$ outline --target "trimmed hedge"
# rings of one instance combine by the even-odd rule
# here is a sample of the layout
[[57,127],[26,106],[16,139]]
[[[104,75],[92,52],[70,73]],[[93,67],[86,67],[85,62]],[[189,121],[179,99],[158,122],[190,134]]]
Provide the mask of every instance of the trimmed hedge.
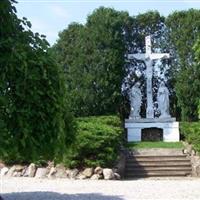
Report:
[[181,134],[183,135],[187,142],[193,145],[193,146],[196,151],[200,152],[200,122],[181,122],[180,125]]
[[65,159],[65,164],[69,167],[90,167],[97,166],[108,167],[113,166],[114,162],[118,159],[118,153],[120,149],[120,146],[122,142],[122,133],[121,122],[119,118],[115,116],[101,116],[99,117],[93,117],[77,118],[77,130],[75,142],[73,144],[68,150]]

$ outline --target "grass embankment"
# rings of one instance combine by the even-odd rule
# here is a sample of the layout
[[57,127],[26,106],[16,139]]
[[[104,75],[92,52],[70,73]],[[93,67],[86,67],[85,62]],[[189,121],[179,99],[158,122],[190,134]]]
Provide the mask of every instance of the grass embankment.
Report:
[[182,142],[164,142],[160,141],[158,142],[131,142],[127,144],[127,147],[130,149],[134,149],[149,148],[183,148],[183,146]]

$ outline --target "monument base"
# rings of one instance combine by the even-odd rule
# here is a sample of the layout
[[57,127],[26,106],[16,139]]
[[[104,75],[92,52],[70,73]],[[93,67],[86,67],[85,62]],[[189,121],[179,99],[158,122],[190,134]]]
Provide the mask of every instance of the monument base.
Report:
[[163,141],[166,142],[177,142],[180,140],[179,127],[179,122],[176,122],[174,118],[165,119],[161,119],[157,118],[159,119],[136,119],[138,120],[127,119],[125,122],[125,128],[127,128],[128,142],[139,141],[141,141],[142,135],[142,131],[143,129],[152,128],[158,128],[163,130]]

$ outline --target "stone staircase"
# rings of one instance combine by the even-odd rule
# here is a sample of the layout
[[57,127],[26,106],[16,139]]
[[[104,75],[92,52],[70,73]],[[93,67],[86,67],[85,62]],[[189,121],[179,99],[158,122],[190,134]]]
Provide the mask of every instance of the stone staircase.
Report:
[[141,152],[137,151],[138,152],[130,151],[128,152],[126,156],[125,173],[125,178],[130,179],[130,178],[149,177],[161,177],[182,176],[190,176],[192,171],[191,161],[183,154],[181,150],[177,149],[178,150],[172,149],[162,149],[146,150],[145,152],[144,148]]

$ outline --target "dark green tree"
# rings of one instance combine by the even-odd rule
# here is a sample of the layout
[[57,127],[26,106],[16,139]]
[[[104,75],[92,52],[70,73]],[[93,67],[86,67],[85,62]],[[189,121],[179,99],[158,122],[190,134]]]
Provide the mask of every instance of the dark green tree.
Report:
[[16,11],[13,5],[13,1],[3,0],[0,5],[0,20],[1,24],[0,31],[0,52],[1,50],[0,63],[1,66],[0,71],[0,124],[1,130],[0,139],[1,143],[0,152],[3,159],[15,161],[32,161],[42,159],[62,159],[63,151],[73,138],[73,118],[69,111],[69,103],[62,69],[55,63],[53,58],[48,51],[49,46],[44,36],[31,32],[31,23],[26,18],[18,19],[16,15]]
[[60,38],[57,43],[52,50],[55,54],[58,62],[64,69],[65,73],[66,83],[68,87],[72,101],[72,108],[76,116],[81,115],[87,115],[91,112],[91,108],[87,105],[92,105],[93,95],[91,86],[92,82],[90,73],[87,69],[88,63],[88,49],[88,44],[86,31],[84,26],[76,23],[72,23],[74,24],[69,25],[68,29],[66,29],[61,33],[59,35]]
[[175,90],[177,97],[178,101],[178,105],[181,109],[182,120],[196,120],[198,116],[197,115],[197,102],[196,100],[198,96],[198,89],[199,81],[197,73],[198,69],[196,65],[194,52],[193,47],[199,36],[200,26],[200,10],[191,9],[187,11],[179,11],[175,12],[168,16],[166,22],[168,29],[169,33],[170,45],[173,50],[173,54],[174,58],[172,64],[171,73],[170,75],[172,79],[175,86]]
[[120,104],[121,94],[121,86],[124,73],[124,54],[125,50],[124,31],[125,27],[129,22],[129,15],[125,12],[120,12],[113,9],[100,7],[100,8],[94,11],[88,18],[85,26],[78,24],[72,24],[60,34],[60,37],[57,43],[53,48],[53,50],[57,56],[58,63],[65,69],[66,81],[73,99],[73,104],[72,108],[77,116],[100,115],[105,114],[116,113]]
[[196,79],[195,80],[196,91],[194,92],[197,92],[196,99],[196,101],[195,101],[198,106],[198,112],[197,110],[198,118],[199,120],[200,118],[200,80],[199,82],[200,78],[200,39],[198,39],[194,47],[195,55],[196,62],[195,69],[196,67],[195,75]]

